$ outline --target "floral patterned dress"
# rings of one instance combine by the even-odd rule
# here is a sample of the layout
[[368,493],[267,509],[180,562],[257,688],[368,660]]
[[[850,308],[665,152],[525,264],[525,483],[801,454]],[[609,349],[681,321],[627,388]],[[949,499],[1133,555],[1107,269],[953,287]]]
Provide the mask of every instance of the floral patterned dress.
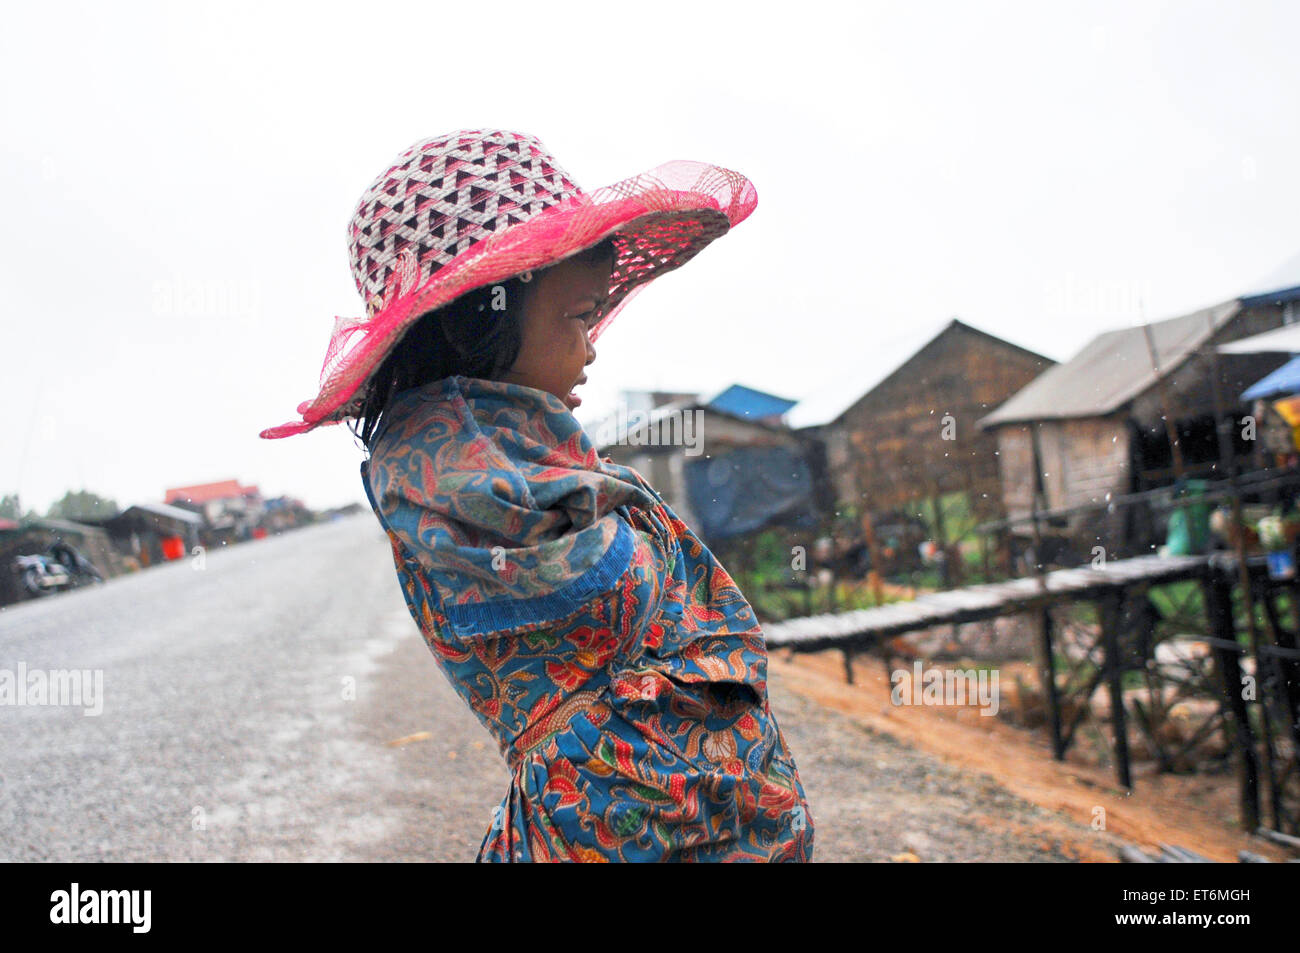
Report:
[[795,764],[767,700],[765,641],[752,609],[724,568],[636,471],[602,459],[566,405],[546,392],[506,383],[454,376],[398,395],[381,424],[361,473],[368,497],[388,536],[405,601],[442,671],[496,741],[513,775],[509,789],[487,819],[477,861],[806,861],[812,858],[814,823]]

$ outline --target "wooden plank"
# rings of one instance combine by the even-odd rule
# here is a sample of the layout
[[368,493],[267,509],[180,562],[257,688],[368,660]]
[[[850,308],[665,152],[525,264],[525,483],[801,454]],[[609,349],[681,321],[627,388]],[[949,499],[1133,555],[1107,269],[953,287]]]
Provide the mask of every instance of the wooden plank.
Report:
[[1004,602],[1006,598],[993,594],[978,593],[967,590],[954,590],[945,593],[929,595],[923,597],[926,604],[941,609],[969,610],[994,607]]
[[1254,831],[1255,835],[1268,840],[1273,843],[1296,851],[1300,851],[1300,838],[1295,837],[1284,833],[1261,827],[1257,827]]
[[914,600],[840,613],[827,613],[788,620],[764,629],[770,644],[779,645],[825,639],[855,641],[864,636],[901,633],[948,624],[957,624],[1021,612],[1074,595],[1096,594],[1137,581],[1200,575],[1209,563],[1208,557],[1165,557],[1147,555],[1109,562],[1100,567],[1080,567],[1055,570],[1045,575],[1046,591],[1036,578],[1030,577],[922,595]]

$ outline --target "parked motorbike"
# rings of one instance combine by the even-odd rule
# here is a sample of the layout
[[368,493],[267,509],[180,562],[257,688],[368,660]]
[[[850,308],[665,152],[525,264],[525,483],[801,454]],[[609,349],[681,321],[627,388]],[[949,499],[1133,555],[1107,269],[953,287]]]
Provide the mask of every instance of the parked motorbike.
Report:
[[89,560],[70,546],[56,543],[45,554],[17,555],[12,564],[13,571],[17,574],[25,591],[35,598],[85,585],[105,582],[103,576]]
[[73,547],[65,543],[57,542],[48,549],[49,556],[53,558],[70,572],[74,588],[83,585],[105,582],[103,576],[89,559]]
[[20,578],[23,588],[32,596],[42,596],[72,588],[72,577],[70,572],[60,564],[42,555],[17,555],[13,563],[13,570]]

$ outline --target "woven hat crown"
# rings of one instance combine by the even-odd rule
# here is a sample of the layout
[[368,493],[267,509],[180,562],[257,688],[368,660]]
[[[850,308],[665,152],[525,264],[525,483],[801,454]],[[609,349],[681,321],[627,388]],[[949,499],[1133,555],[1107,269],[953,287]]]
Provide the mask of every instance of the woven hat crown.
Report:
[[464,130],[418,142],[403,153],[364,192],[348,229],[352,276],[371,316],[384,307],[395,288],[420,284],[477,242],[583,193],[539,140],[529,135],[503,130]]

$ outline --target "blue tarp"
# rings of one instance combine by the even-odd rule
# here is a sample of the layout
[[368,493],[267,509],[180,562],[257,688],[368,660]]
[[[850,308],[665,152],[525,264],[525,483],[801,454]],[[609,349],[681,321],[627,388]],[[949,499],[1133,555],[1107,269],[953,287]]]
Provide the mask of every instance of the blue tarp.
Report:
[[708,407],[745,419],[761,419],[783,414],[795,405],[796,401],[786,399],[737,384],[733,384],[709,402]]
[[1275,370],[1254,384],[1240,395],[1242,400],[1266,399],[1272,397],[1285,396],[1300,393],[1300,356],[1297,356],[1281,367]]
[[813,512],[813,482],[810,468],[800,452],[784,447],[740,447],[721,455],[687,460],[684,474],[689,503],[700,524],[701,535],[707,539],[716,540],[748,533],[779,522],[800,527],[813,527],[816,521]]

